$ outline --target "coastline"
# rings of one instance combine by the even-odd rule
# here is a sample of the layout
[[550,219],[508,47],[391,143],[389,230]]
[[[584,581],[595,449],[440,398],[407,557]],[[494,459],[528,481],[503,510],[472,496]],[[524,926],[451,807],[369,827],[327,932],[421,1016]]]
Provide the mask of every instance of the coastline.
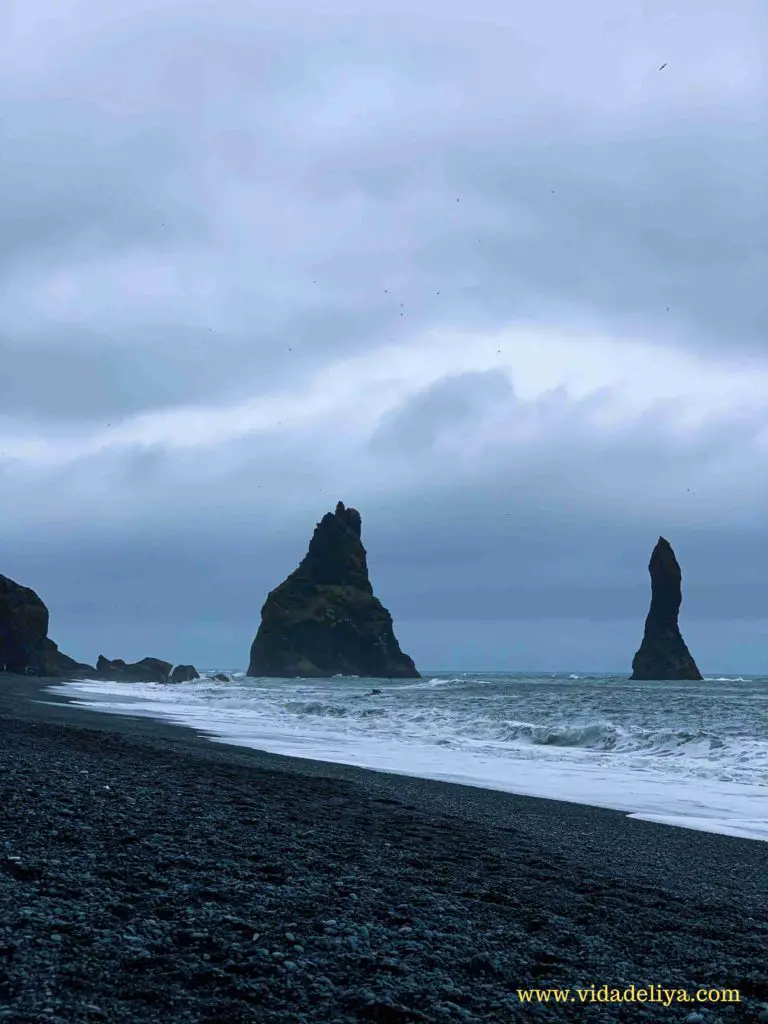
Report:
[[[574,1013],[566,1008],[523,1007],[515,990],[536,985],[636,984],[729,986],[742,990],[740,1006],[707,1008],[707,1021],[756,1019],[768,992],[762,961],[768,933],[768,843],[631,819],[621,812],[272,754],[208,740],[184,726],[81,708],[47,689],[63,680],[0,676],[0,779],[14,808],[0,826],[0,838],[23,857],[4,866],[6,940],[16,944],[7,985],[15,1021],[99,1019],[83,1005],[97,1005],[110,1021],[337,1021],[562,1020]],[[89,921],[105,899],[137,908],[155,888],[171,887],[128,926],[120,916],[95,928],[94,970],[74,986],[61,962],[69,949],[74,963],[82,952],[62,925],[52,959],[48,953],[58,888],[72,887],[74,870],[85,881],[82,898],[69,894]],[[99,971],[101,941],[107,964],[137,957],[157,999],[164,984],[172,1003],[156,1008],[123,979],[113,993]],[[652,1007],[594,1005],[577,1011],[604,1021],[656,1020]],[[199,939],[181,939],[159,916],[158,904],[192,908]],[[252,902],[250,932],[264,937],[244,951],[221,931]],[[67,807],[86,821],[77,846],[66,838]],[[19,918],[23,905],[41,905],[41,917]],[[92,867],[108,860],[112,875],[97,878]],[[112,836],[125,832],[136,838],[116,849]],[[364,939],[350,945],[349,929],[365,928]],[[167,984],[168,969],[179,974],[178,992]],[[167,826],[164,839],[153,834],[158,821]],[[286,948],[285,933],[305,936]],[[249,882],[255,870],[261,880],[257,893]],[[89,831],[91,806],[100,826]],[[136,892],[136,871],[148,875]],[[53,894],[40,883],[51,873]]]

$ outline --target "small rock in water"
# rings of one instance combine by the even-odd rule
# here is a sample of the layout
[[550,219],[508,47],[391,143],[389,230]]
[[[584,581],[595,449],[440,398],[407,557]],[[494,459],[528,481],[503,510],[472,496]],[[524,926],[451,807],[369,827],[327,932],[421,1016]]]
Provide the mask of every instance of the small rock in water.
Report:
[[169,677],[169,681],[173,683],[180,683],[199,679],[199,673],[193,665],[180,664],[175,666]]

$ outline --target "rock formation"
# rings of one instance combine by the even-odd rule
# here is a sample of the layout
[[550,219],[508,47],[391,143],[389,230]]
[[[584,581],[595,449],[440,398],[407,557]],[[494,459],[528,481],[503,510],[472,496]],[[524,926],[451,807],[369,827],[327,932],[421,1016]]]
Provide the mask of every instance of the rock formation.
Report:
[[110,660],[99,654],[96,667],[98,676],[102,678],[116,681],[139,682],[167,682],[172,669],[172,664],[155,658],[147,657],[135,663],[127,663],[121,659]]
[[49,616],[47,607],[33,590],[23,586],[0,574],[0,668],[10,673],[43,675],[45,667],[46,644]]
[[50,639],[46,639],[45,661],[43,674],[47,676],[58,676],[70,678],[80,676],[94,677],[97,673],[94,667],[84,663],[80,663],[60,651],[57,644]]
[[631,680],[700,680],[702,677],[681,635],[678,624],[678,617],[682,598],[681,585],[683,576],[671,546],[667,540],[660,537],[652,553],[649,565],[652,594],[650,608],[645,624],[645,630],[641,645],[633,659]]
[[199,674],[193,665],[176,665],[170,675],[170,682],[175,683],[180,683],[200,679]]
[[[49,617],[48,608],[35,592],[0,574],[0,672],[55,677],[86,677],[128,681],[167,682],[171,675],[172,664],[155,658],[145,658],[136,663],[128,664],[121,659],[111,661],[100,655],[96,667],[78,662],[60,651],[57,644],[47,636]],[[199,678],[194,666],[177,666],[176,672],[183,670],[185,680]]]
[[249,676],[327,678],[338,674],[387,678],[420,678],[412,659],[402,652],[394,634],[391,616],[374,595],[368,574],[366,552],[361,540],[361,518],[359,513],[339,502],[334,513],[327,513],[316,527],[306,555],[296,570],[268,596],[261,612],[261,623],[250,650]]
[[70,676],[96,673],[93,667],[78,662],[59,651],[58,646],[48,637],[49,613],[47,607],[34,590],[23,586],[0,574],[0,671],[41,676]]
[[229,682],[231,681],[230,677],[223,673],[217,673],[212,676],[212,680],[223,682]]

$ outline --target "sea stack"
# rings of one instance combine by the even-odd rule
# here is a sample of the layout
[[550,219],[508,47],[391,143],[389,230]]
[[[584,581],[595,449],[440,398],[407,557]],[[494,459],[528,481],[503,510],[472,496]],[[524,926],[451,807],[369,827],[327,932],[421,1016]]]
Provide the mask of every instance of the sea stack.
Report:
[[328,678],[338,674],[374,678],[420,678],[411,658],[402,652],[394,634],[391,615],[374,595],[368,572],[366,552],[361,540],[361,517],[358,511],[339,502],[334,513],[327,513],[316,527],[306,555],[296,570],[268,595],[261,612],[261,623],[250,650],[249,676]]
[[682,577],[681,570],[670,544],[665,538],[660,537],[652,553],[649,565],[652,595],[641,646],[633,658],[631,680],[701,680],[702,676],[680,633],[678,619],[682,598]]

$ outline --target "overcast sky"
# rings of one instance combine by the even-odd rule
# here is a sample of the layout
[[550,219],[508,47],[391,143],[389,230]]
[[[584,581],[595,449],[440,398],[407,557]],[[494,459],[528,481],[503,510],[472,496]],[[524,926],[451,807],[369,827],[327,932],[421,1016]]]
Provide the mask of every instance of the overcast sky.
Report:
[[398,638],[420,668],[627,670],[640,640],[649,597],[648,557],[660,533],[670,540],[684,569],[683,633],[703,672],[768,672],[768,11],[764,0],[537,0],[337,0],[270,5],[242,0],[5,0],[0,24],[0,572],[36,589],[51,610],[51,636],[80,659],[155,656],[211,667],[244,667],[264,596],[300,561],[315,522],[339,500],[360,509],[374,588],[394,616]]

